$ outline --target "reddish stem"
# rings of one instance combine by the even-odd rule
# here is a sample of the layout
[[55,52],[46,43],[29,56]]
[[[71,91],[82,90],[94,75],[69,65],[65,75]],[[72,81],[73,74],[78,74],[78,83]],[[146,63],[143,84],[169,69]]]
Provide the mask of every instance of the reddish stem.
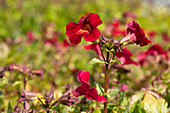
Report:
[[[108,74],[109,61],[109,52],[107,52],[106,62],[108,63],[108,64],[105,65],[105,81],[104,92],[107,93],[108,85],[109,81],[108,78]],[[104,105],[104,113],[107,113],[107,102],[105,102]]]
[[98,44],[98,45],[100,49],[103,60],[105,61],[105,58],[102,51],[99,43]]

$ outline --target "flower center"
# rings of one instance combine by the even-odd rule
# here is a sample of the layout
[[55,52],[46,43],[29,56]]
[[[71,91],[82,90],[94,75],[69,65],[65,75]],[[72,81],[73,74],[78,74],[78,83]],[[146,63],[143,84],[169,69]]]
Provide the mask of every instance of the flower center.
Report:
[[92,29],[90,25],[91,24],[84,24],[86,25],[82,28],[89,31],[90,33],[92,30]]
[[88,30],[80,29],[77,33],[78,34],[88,33],[87,34],[90,32]]

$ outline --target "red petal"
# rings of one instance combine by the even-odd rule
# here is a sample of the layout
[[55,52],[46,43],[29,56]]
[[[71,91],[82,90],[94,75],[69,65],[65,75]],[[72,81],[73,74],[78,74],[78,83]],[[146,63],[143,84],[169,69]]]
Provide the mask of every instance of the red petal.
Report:
[[116,56],[120,59],[119,60],[125,64],[131,64],[138,65],[137,62],[134,61],[130,58],[133,54],[126,48],[124,48],[122,52],[116,52]]
[[82,34],[72,34],[74,35],[69,35],[69,39],[71,43],[71,44],[76,45],[81,42],[81,40],[83,36]]
[[125,49],[124,47],[123,52],[126,56],[131,57],[133,55],[132,52],[130,52],[126,47]]
[[76,44],[80,43],[83,36],[87,34],[85,33],[81,33],[80,35],[79,31],[81,30],[81,27],[77,24],[73,22],[71,22],[67,24],[66,29],[66,33],[68,36],[71,43],[75,45]]
[[107,99],[104,97],[100,95],[98,95],[98,97],[97,101],[100,102],[107,102]]
[[77,24],[82,25],[83,25],[85,17],[86,16],[82,16],[77,23]]
[[160,45],[156,44],[151,47],[149,49],[146,53],[147,54],[154,55],[158,56],[156,55],[164,54],[165,53],[163,49]]
[[82,84],[86,84],[90,86],[89,82],[88,84],[90,73],[87,71],[79,71],[78,74],[77,78],[80,83]]
[[67,24],[66,27],[66,35],[69,35],[76,34],[81,28],[79,25],[73,22],[71,22]]
[[95,28],[91,31],[93,32],[91,32],[87,35],[84,37],[85,41],[90,41],[91,42],[99,38],[101,34],[99,30],[96,28]]
[[89,92],[86,92],[85,98],[87,98],[91,100],[97,100],[98,98],[98,93],[96,89],[95,88],[91,88],[87,91]]
[[99,43],[94,43],[86,46],[84,46],[84,49],[91,49],[95,51],[98,55],[101,55],[102,54],[100,50],[100,48],[98,44]]
[[89,13],[89,18],[90,26],[91,24],[92,28],[96,28],[98,25],[102,24],[102,21],[100,19],[99,15],[98,15],[94,13]]
[[135,35],[135,37],[133,37],[132,42],[137,44],[141,44],[139,45],[142,46],[149,44],[147,43],[151,43],[151,41],[146,38],[148,37],[145,37],[145,33],[144,32],[137,22],[133,21],[132,21],[128,24],[127,33],[131,32],[130,33],[132,34],[133,32]]
[[118,59],[122,62],[124,63],[122,64],[131,64],[138,65],[137,62],[133,61],[130,57],[123,56]]
[[83,95],[85,95],[88,90],[89,90],[90,86],[86,84],[83,84],[77,88],[73,91],[73,95],[77,97]]

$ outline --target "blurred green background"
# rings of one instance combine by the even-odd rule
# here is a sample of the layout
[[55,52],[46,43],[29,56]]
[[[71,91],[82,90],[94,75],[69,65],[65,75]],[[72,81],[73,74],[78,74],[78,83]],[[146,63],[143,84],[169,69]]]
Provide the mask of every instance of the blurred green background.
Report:
[[[70,22],[76,22],[86,13],[92,12],[98,14],[103,22],[103,24],[98,27],[103,33],[108,24],[111,23],[114,18],[122,19],[122,14],[128,11],[136,14],[138,18],[135,20],[140,24],[142,28],[148,32],[153,31],[157,32],[157,35],[155,37],[155,41],[153,41],[152,45],[156,43],[162,45],[164,49],[168,49],[169,43],[163,44],[161,33],[167,32],[170,36],[170,3],[165,0],[0,0],[0,68],[4,67],[5,65],[13,63],[20,64],[25,64],[36,69],[40,68],[44,68],[44,75],[42,78],[36,77],[32,79],[29,79],[27,90],[44,94],[52,87],[50,86],[55,86],[56,92],[58,93],[58,97],[63,91],[63,88],[66,83],[75,84],[79,84],[76,79],[77,74],[73,73],[74,69],[82,70],[86,70],[90,72],[92,77],[97,80],[101,84],[103,85],[103,78],[101,78],[103,70],[102,65],[91,65],[87,63],[93,58],[97,56],[94,51],[90,51],[84,50],[82,43],[76,47],[64,48],[66,47],[54,47],[46,46],[41,40],[41,39],[30,44],[27,43],[27,37],[26,35],[28,31],[32,31],[36,37],[45,37],[42,31],[43,27],[43,23],[54,22],[54,28],[52,27],[55,31],[59,32],[58,38],[60,43],[67,37],[65,33],[66,25]],[[0,96],[0,111],[4,111],[7,107],[9,101],[14,105],[15,105],[23,87],[22,78],[15,73],[7,73],[5,78],[3,78],[2,83],[0,80],[0,90],[5,94]],[[144,76],[152,72],[147,72],[153,69],[156,76],[160,73],[154,70],[158,69],[156,66],[151,69],[151,67],[137,67],[132,65],[127,68],[133,70],[128,77],[126,73],[122,75],[122,82],[128,83],[128,86],[133,89],[129,90],[130,95],[134,94],[135,89],[140,90],[140,87],[136,86],[135,82],[139,80]],[[138,53],[147,49],[151,44],[142,48],[136,45],[128,47],[134,54],[133,59],[138,60],[134,56]],[[165,76],[164,81],[168,80],[169,73],[167,72],[167,79]],[[116,72],[112,80],[115,80],[114,77],[117,77]],[[123,28],[125,26],[120,26]],[[84,43],[86,42],[82,41],[84,45]]]
[[168,5],[168,0],[167,3],[161,4],[165,6],[155,5],[163,0],[144,0],[146,1],[140,0],[106,0],[108,1],[102,0],[47,0],[0,0],[0,39],[4,39],[7,37],[11,37],[13,38],[24,35],[29,29],[36,32],[40,32],[40,26],[43,21],[54,22],[56,25],[56,30],[60,30],[65,37],[65,27],[68,22],[72,21],[76,21],[83,15],[88,12],[98,13],[103,21],[104,22],[111,21],[113,17],[120,18],[125,11],[129,11],[137,14],[139,18],[137,19],[140,23],[145,28],[149,30],[156,30],[160,32],[164,32],[165,31],[170,32],[170,13]]

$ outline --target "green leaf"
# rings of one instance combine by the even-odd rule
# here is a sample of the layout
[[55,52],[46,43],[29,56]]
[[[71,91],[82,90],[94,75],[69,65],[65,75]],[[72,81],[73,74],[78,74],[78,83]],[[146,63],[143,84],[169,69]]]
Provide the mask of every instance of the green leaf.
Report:
[[128,105],[124,112],[122,113],[128,113],[129,111],[129,105]]
[[22,84],[22,81],[17,81],[15,82],[14,82],[12,86],[16,86],[17,85]]
[[91,113],[101,113],[100,109],[96,109]]
[[104,93],[104,89],[96,80],[96,88],[99,94]]
[[108,63],[118,63],[123,64],[120,60],[116,60],[110,59],[112,60]]
[[136,105],[134,111],[131,113],[146,113],[146,112],[142,106],[140,105]]
[[2,93],[4,92],[0,91],[0,96],[4,94]]
[[96,58],[93,58],[89,63],[91,64],[100,63],[105,64],[109,64],[107,62]]
[[10,110],[11,112],[12,108],[9,100],[8,106],[7,113],[11,113]]
[[118,88],[114,88],[109,94],[110,97],[112,97],[118,93],[119,93],[120,90]]
[[147,92],[145,95],[145,96],[142,102],[141,101],[141,105],[145,108],[144,109],[150,113],[167,113],[168,111],[168,107],[167,109],[168,103],[162,98],[158,98],[160,99],[155,98],[151,93]]
[[110,52],[115,56],[116,51],[113,49],[111,49]]

